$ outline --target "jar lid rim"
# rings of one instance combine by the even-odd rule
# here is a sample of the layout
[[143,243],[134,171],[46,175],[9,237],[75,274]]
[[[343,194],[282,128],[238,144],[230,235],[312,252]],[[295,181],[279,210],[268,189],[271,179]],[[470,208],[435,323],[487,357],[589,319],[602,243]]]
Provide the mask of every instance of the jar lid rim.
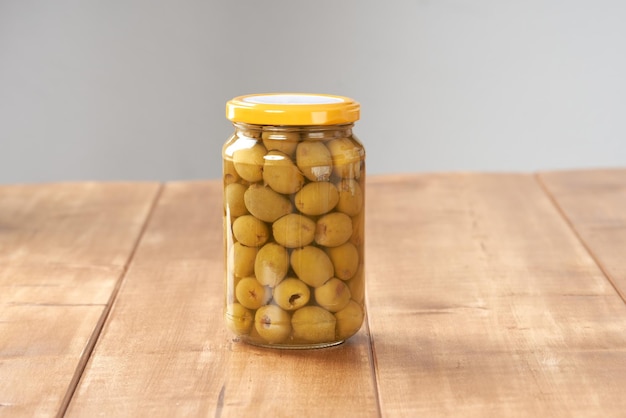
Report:
[[294,93],[271,93],[267,94],[253,94],[237,96],[226,103],[226,116],[229,121],[263,125],[285,125],[290,126],[303,125],[330,125],[350,123],[357,121],[360,117],[360,104],[353,99],[344,96],[324,94]]

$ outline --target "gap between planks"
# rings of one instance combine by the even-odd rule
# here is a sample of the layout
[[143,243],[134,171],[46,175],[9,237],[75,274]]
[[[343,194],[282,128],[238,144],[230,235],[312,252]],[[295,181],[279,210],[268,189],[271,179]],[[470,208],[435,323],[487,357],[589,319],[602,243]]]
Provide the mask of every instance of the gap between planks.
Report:
[[376,353],[375,354],[374,338],[370,330],[369,317],[368,313],[369,309],[367,297],[366,298],[365,320],[363,326],[365,328],[369,343],[368,356],[368,360],[372,382],[372,386],[374,390],[375,402],[378,417],[382,417],[381,399],[380,395],[378,374],[378,367]]
[[583,238],[556,198],[550,191],[548,187],[543,180],[540,173],[535,173],[534,177],[541,189],[542,189],[556,209],[559,214],[566,223],[577,239],[591,258],[615,291],[622,301],[626,304],[626,295],[624,295],[616,284],[612,279],[608,271],[600,261],[597,256],[588,244]]
[[61,404],[56,417],[60,418],[64,417],[81,379],[88,362],[94,350],[103,328],[110,314],[113,305],[116,299],[129,267],[134,257],[152,217],[165,185],[161,182],[153,198],[148,212],[142,225],[128,257],[117,280],[109,298],[97,323],[85,347]]

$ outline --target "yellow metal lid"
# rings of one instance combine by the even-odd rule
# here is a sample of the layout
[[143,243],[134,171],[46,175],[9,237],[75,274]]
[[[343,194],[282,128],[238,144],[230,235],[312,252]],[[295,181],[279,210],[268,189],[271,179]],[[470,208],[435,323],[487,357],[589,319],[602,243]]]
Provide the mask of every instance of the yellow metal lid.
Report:
[[258,94],[239,96],[227,102],[226,109],[226,116],[230,121],[262,125],[271,125],[278,126],[283,125],[294,126],[299,125],[303,126],[310,125],[332,125],[356,122],[360,116],[360,104],[351,98],[340,96],[320,94],[285,93],[274,93],[272,94]]

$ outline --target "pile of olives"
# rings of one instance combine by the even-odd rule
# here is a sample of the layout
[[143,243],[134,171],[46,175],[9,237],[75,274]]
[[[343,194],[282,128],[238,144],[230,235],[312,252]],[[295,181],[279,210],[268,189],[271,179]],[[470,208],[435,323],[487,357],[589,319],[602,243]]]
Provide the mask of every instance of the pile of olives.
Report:
[[292,347],[308,347],[328,345],[340,342],[356,333],[361,327],[364,315],[363,231],[364,223],[364,149],[355,137],[341,130],[303,131],[265,128],[256,130],[239,130],[224,147],[224,213],[226,237],[226,301],[225,318],[228,328],[244,340],[253,344]]

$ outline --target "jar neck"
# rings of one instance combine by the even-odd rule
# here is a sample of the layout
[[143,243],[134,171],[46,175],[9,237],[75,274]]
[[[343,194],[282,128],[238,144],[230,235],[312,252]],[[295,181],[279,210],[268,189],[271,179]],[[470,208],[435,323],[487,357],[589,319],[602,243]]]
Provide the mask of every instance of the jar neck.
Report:
[[334,125],[293,126],[281,126],[259,125],[249,124],[238,122],[233,124],[237,133],[249,137],[259,137],[270,138],[274,137],[279,138],[298,136],[300,140],[328,140],[336,138],[344,138],[352,136],[353,123]]

